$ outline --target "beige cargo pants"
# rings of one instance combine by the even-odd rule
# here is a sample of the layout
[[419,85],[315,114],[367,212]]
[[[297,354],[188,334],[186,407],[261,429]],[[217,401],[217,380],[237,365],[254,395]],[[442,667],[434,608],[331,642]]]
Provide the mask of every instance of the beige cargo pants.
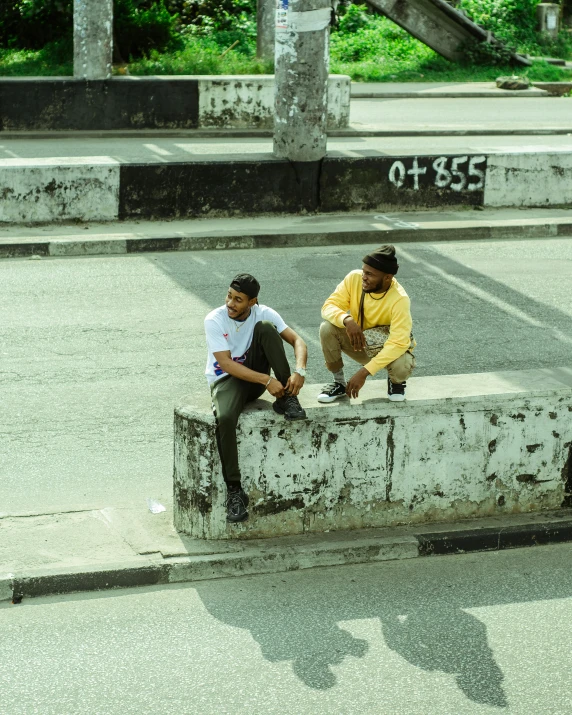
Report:
[[[364,351],[355,351],[352,347],[345,328],[340,328],[325,320],[320,327],[320,340],[327,368],[330,372],[334,373],[343,368],[342,352],[363,366],[371,360]],[[415,366],[415,356],[408,350],[401,356],[386,367],[391,382],[398,384],[405,382],[412,372]]]

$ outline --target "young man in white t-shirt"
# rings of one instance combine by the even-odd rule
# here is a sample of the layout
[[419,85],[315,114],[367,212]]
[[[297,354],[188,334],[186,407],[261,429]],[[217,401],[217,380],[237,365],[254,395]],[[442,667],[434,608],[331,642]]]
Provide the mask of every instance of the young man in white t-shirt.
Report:
[[[236,428],[239,416],[247,403],[260,397],[266,389],[276,399],[272,408],[288,420],[303,419],[307,416],[296,397],[304,383],[307,358],[307,345],[295,331],[288,327],[277,312],[266,306],[258,304],[259,282],[250,274],[239,274],[231,282],[224,305],[210,312],[204,321],[208,352],[205,374],[210,386],[216,422],[217,443],[228,493],[227,502],[227,521],[240,522],[248,517],[248,497],[242,488],[237,449]],[[285,354],[284,341],[294,348],[296,368],[292,374]],[[270,374],[271,368],[275,377]]]

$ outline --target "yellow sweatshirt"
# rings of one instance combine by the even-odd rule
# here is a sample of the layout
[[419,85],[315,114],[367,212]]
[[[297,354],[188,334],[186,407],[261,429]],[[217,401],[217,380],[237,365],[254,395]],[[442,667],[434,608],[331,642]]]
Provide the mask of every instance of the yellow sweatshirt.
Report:
[[[364,366],[372,376],[415,346],[415,341],[411,339],[412,321],[410,309],[410,300],[403,288],[394,277],[386,295],[377,301],[381,294],[366,294],[364,301],[364,329],[385,325],[391,326],[389,336],[382,350]],[[343,320],[349,313],[359,326],[359,310],[362,291],[362,271],[358,269],[350,272],[337,287],[334,293],[327,299],[322,308],[322,318],[341,328],[344,327]]]

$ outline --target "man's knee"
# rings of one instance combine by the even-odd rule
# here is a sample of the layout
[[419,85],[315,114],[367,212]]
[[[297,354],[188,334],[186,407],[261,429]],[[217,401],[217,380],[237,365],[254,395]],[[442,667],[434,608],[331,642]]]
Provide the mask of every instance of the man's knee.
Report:
[[324,339],[327,340],[336,335],[336,333],[340,331],[340,329],[329,321],[323,321],[320,326],[319,332],[320,338],[323,342]]
[[399,358],[387,366],[388,373],[392,382],[399,383],[405,382],[411,374],[415,366],[415,359],[412,353],[407,352]]
[[255,325],[254,332],[257,335],[263,335],[261,336],[277,334],[277,330],[274,324],[270,321],[260,321]]

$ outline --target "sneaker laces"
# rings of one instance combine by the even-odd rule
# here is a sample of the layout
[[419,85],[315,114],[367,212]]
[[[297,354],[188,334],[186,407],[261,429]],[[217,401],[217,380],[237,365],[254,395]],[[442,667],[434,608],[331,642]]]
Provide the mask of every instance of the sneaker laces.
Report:
[[242,506],[243,507],[246,508],[240,491],[230,493],[227,499],[227,505],[228,509],[234,512],[238,512]]
[[285,394],[285,401],[288,406],[293,406],[297,408],[300,407],[298,397],[290,394]]

